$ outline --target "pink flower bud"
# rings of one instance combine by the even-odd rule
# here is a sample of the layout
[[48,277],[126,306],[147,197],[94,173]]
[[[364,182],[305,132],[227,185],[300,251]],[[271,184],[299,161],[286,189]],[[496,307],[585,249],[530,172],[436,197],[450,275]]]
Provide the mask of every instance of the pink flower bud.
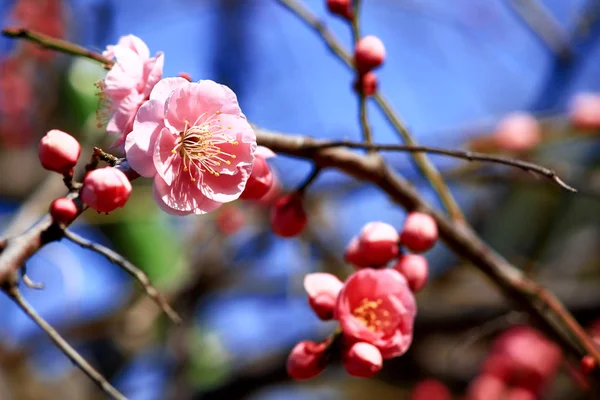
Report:
[[327,273],[313,273],[305,275],[304,284],[304,288],[308,295],[309,303],[311,307],[318,317],[323,320],[328,320],[332,319],[338,294],[343,287],[343,283],[334,275]]
[[66,198],[58,198],[51,203],[49,212],[54,222],[61,225],[68,225],[77,217],[78,211],[77,207],[73,201],[73,200]]
[[377,347],[365,342],[356,342],[343,353],[343,365],[346,370],[351,376],[368,378],[371,377],[381,370],[383,361],[381,353]]
[[215,223],[220,232],[225,235],[231,235],[236,233],[244,226],[245,222],[245,215],[238,207],[231,205],[232,206],[221,207],[218,211],[216,216]]
[[419,382],[413,387],[410,396],[410,400],[451,400],[452,398],[451,393],[447,387],[441,382],[437,380],[433,379],[427,379]]
[[368,264],[374,266],[381,266],[386,264],[398,255],[399,251],[399,244],[400,238],[396,229],[392,226],[386,223],[377,221],[368,223],[363,227],[359,235],[359,241],[360,249],[363,253],[363,257]]
[[360,75],[354,83],[354,90],[359,94],[362,86],[362,92],[364,96],[370,96],[374,95],[377,89],[378,85],[378,80],[377,75],[372,71],[370,71],[365,74]]
[[80,195],[83,202],[92,208],[99,212],[109,213],[119,207],[123,207],[131,194],[132,188],[131,184],[123,172],[116,168],[106,167],[90,171],[85,177]]
[[504,399],[517,400],[537,400],[538,396],[530,390],[526,388],[516,387],[507,390],[504,394]]
[[288,375],[294,379],[299,380],[305,380],[314,377],[324,370],[326,363],[325,355],[326,345],[323,343],[317,343],[310,341],[302,341],[297,344],[289,354],[286,367]]
[[589,355],[585,355],[581,360],[581,371],[586,375],[590,374],[595,368],[597,366],[593,357]]
[[595,130],[600,129],[600,95],[593,93],[581,93],[574,98],[570,106],[570,119],[572,124],[578,129],[587,131],[588,130]]
[[407,247],[411,252],[420,253],[427,251],[433,246],[438,238],[438,231],[436,222],[430,215],[418,212],[411,212],[407,217],[402,231],[400,235],[400,240],[401,244]]
[[49,131],[41,140],[39,146],[39,158],[44,169],[64,174],[69,173],[76,164],[80,154],[81,147],[78,141],[72,136],[62,131],[54,129]]
[[300,234],[307,224],[307,217],[302,202],[302,196],[292,193],[279,198],[271,208],[270,221],[273,232],[279,236],[284,237],[292,237]]
[[428,263],[426,258],[420,255],[412,254],[407,254],[400,257],[394,267],[399,272],[405,277],[411,290],[414,292],[418,292],[423,288],[427,281],[428,275]]
[[265,159],[276,156],[273,152],[265,147],[259,146],[255,153],[255,158],[253,164],[252,172],[246,183],[245,189],[240,196],[241,199],[259,199],[266,195],[274,184],[274,177],[270,167]]
[[385,48],[381,40],[375,36],[367,36],[360,39],[356,45],[354,58],[356,67],[358,71],[361,75],[365,74],[369,71],[381,65],[386,57]]
[[353,12],[351,0],[327,0],[327,7],[331,13],[342,17],[348,20],[352,19],[354,14]]
[[500,150],[512,152],[521,152],[531,150],[541,142],[542,138],[541,128],[537,120],[531,115],[527,113],[518,112],[510,114],[500,121],[493,135],[493,139],[496,145]]
[[507,388],[506,382],[492,375],[484,374],[473,380],[469,386],[467,397],[467,400],[501,400],[505,399],[504,394]]
[[369,264],[364,251],[361,249],[359,237],[353,237],[347,246],[345,251],[344,256],[345,261],[355,266],[360,268],[364,268],[369,266]]

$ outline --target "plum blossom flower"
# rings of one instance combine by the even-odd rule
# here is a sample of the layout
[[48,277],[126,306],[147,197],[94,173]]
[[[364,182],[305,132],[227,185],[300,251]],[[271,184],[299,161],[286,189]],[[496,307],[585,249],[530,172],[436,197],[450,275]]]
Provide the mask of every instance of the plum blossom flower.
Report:
[[416,313],[416,303],[413,295],[404,277],[394,269],[376,269],[366,268],[357,271],[348,278],[338,296],[334,318],[338,320],[346,340],[370,343],[379,349],[384,359],[388,359],[404,354],[409,347],[412,340],[413,326]]
[[162,77],[164,57],[162,52],[158,52],[154,57],[150,57],[149,49],[141,39],[133,35],[122,36],[116,45],[109,45],[103,53],[104,57],[116,60],[115,64],[107,74],[104,80],[97,84],[99,90],[100,102],[97,115],[99,125],[107,124],[107,132],[111,134],[120,134],[113,146],[117,147],[122,146],[127,135],[131,132],[135,115],[142,104],[147,100],[153,88]]
[[133,130],[127,137],[125,144],[126,157],[132,168],[142,176],[154,178],[154,197],[159,206],[167,213],[179,215],[193,214],[203,214],[217,209],[220,205],[237,199],[244,189],[251,172],[256,148],[256,138],[254,132],[241,111],[234,93],[227,87],[208,80],[192,83],[182,78],[167,78],[158,82],[150,94],[150,99],[141,106],[135,118]]

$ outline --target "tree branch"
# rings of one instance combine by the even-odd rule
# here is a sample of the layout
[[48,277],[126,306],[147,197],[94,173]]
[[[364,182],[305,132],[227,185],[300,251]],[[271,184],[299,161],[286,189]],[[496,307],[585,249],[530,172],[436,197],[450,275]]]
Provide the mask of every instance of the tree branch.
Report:
[[15,283],[11,282],[3,285],[2,290],[42,329],[62,352],[79,368],[103,391],[112,398],[118,400],[127,400],[125,396],[116,389],[73,348],[72,348],[60,334],[40,316],[22,296]]
[[342,147],[382,151],[395,151],[415,153],[420,152],[443,155],[456,158],[464,159],[470,161],[477,161],[501,164],[514,167],[546,177],[565,189],[572,192],[577,192],[577,190],[566,183],[558,177],[555,171],[537,164],[521,160],[517,160],[507,157],[463,150],[448,149],[435,147],[423,146],[384,144],[369,144],[342,140],[340,141],[320,141],[311,146],[306,146],[315,149],[321,149],[338,147]]
[[[350,54],[346,51],[341,43],[326,27],[321,21],[299,2],[295,0],[276,0],[297,16],[320,35],[323,40],[330,50],[351,69],[355,69],[354,63]],[[459,206],[442,176],[435,166],[430,161],[425,154],[417,153],[412,156],[418,168],[430,183],[440,198],[446,209],[452,218],[457,221],[466,224],[466,220]],[[393,109],[383,94],[379,91],[372,96],[377,104],[394,128],[400,135],[405,143],[409,145],[416,145],[418,144],[401,119]]]
[[132,263],[116,252],[102,245],[92,242],[69,230],[65,229],[63,234],[66,238],[84,248],[89,249],[103,256],[113,263],[119,266],[138,281],[143,287],[147,296],[154,301],[159,308],[171,319],[171,321],[177,324],[181,323],[181,318],[171,307],[157,289],[153,287],[147,275]]

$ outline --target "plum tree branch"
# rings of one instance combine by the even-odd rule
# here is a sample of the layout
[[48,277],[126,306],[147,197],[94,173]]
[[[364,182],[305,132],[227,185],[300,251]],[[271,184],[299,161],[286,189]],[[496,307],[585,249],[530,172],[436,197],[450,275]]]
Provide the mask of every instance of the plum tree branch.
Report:
[[[282,5],[298,17],[320,35],[323,40],[330,50],[351,69],[356,69],[353,60],[349,52],[345,50],[342,44],[313,13],[298,1],[294,0],[276,0]],[[455,199],[441,174],[425,154],[417,153],[412,156],[418,168],[429,182],[437,193],[449,214],[455,220],[466,224],[466,220],[459,205]],[[394,110],[384,95],[379,91],[372,96],[379,107],[395,130],[399,133],[405,143],[409,145],[416,145],[418,144],[402,120]],[[367,123],[366,127],[369,128]]]

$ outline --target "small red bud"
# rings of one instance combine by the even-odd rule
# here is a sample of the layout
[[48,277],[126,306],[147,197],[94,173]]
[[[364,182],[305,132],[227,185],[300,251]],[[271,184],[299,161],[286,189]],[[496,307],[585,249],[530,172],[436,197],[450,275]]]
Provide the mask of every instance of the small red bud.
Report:
[[581,360],[581,371],[586,375],[590,374],[595,368],[597,366],[593,357],[589,355],[585,355]]
[[352,5],[352,0],[327,0],[327,7],[331,13],[339,16],[348,20],[352,20],[354,16]]
[[428,263],[426,258],[420,255],[414,254],[405,254],[400,257],[394,267],[399,272],[406,278],[410,288],[413,292],[417,292],[423,288],[427,281],[428,275]]
[[367,36],[360,39],[356,45],[354,58],[356,67],[360,75],[366,74],[369,71],[379,66],[383,63],[386,54],[384,45],[378,37],[374,36]]
[[307,217],[302,202],[302,196],[292,193],[279,198],[271,208],[270,221],[274,233],[282,237],[292,237],[300,234],[307,224]]
[[574,127],[583,131],[592,131],[600,129],[600,94],[592,93],[580,93],[571,101],[570,108],[569,118]]
[[323,343],[317,343],[310,341],[302,341],[297,344],[291,352],[288,357],[286,368],[289,376],[297,380],[305,380],[314,377],[324,370],[326,363],[325,355],[326,345]]
[[185,72],[180,72],[179,75],[179,77],[183,78],[190,82],[192,82],[192,79],[190,74]]
[[360,93],[362,87],[362,94],[365,96],[371,96],[375,94],[377,90],[378,84],[378,80],[377,75],[372,71],[370,71],[365,74],[360,75],[354,83],[354,90],[358,93]]
[[356,342],[346,350],[343,355],[343,364],[345,369],[351,376],[368,378],[373,376],[381,370],[383,362],[382,355],[378,348],[369,343],[363,342]]
[[215,221],[217,227],[222,234],[227,235],[231,235],[236,233],[244,226],[245,222],[245,216],[243,212],[237,207],[233,205],[222,207],[218,210]]
[[274,179],[273,174],[265,158],[264,157],[256,156],[254,162],[252,172],[247,181],[246,186],[239,198],[247,200],[254,199],[259,199],[268,193],[274,183]]
[[117,208],[124,206],[130,196],[132,189],[131,184],[124,173],[116,168],[107,167],[94,170],[89,172],[84,179],[83,186],[80,194],[82,201],[90,207],[99,212],[109,213]]
[[78,211],[77,207],[73,201],[73,200],[66,198],[58,198],[51,203],[49,212],[53,219],[55,223],[62,225],[68,225],[76,218]]
[[72,136],[65,132],[55,129],[48,132],[41,140],[39,146],[39,159],[44,169],[64,174],[69,173],[76,164],[81,151],[81,147],[78,141]]
[[434,245],[438,237],[438,231],[436,222],[430,215],[418,212],[412,212],[407,216],[404,227],[401,233],[400,238],[401,244],[407,247],[411,252],[420,253],[427,251]]

